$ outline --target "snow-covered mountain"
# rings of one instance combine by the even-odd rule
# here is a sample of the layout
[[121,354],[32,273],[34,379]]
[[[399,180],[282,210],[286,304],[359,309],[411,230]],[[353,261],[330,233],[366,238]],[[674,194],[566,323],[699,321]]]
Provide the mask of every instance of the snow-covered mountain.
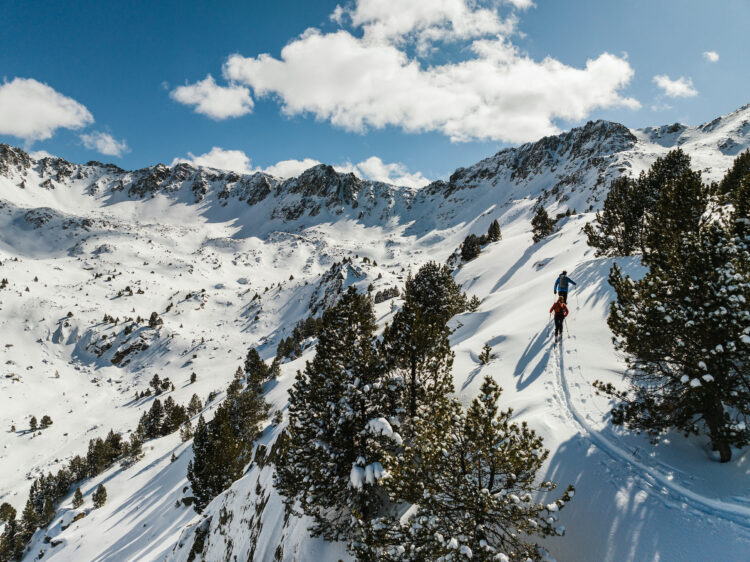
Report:
[[[212,391],[218,392],[203,412],[209,419],[250,346],[268,360],[296,323],[332,303],[348,285],[378,291],[403,284],[407,274],[430,260],[446,261],[468,233],[483,234],[495,218],[504,236],[455,273],[465,292],[482,300],[479,310],[453,318],[454,381],[460,400],[469,403],[485,374],[492,374],[505,390],[502,401],[542,434],[551,453],[543,478],[576,485],[578,495],[562,515],[568,535],[548,542],[558,560],[741,560],[750,548],[750,472],[746,451],[727,467],[711,460],[702,439],[674,436],[658,446],[607,425],[608,403],[590,387],[594,379],[619,383],[624,365],[613,351],[605,321],[611,293],[606,278],[612,259],[595,258],[580,230],[600,206],[611,180],[622,174],[637,175],[672,148],[683,148],[707,181],[719,180],[736,155],[750,146],[750,105],[698,127],[675,125],[635,130],[604,120],[501,152],[420,189],[371,182],[321,164],[287,181],[260,173],[245,175],[182,164],[129,171],[95,161],[80,166],[58,158],[33,158],[21,149],[0,144],[0,278],[9,282],[0,292],[0,475],[0,500],[22,510],[32,479],[87,451],[88,441],[113,429],[128,435],[153,399],[134,399],[156,373],[175,385],[168,395],[183,405],[196,392],[204,403]],[[248,472],[199,515],[183,503],[191,442],[182,443],[177,433],[146,443],[144,459],[130,466],[116,466],[83,483],[84,508],[72,509],[72,495],[63,501],[51,526],[36,533],[26,557],[65,560],[187,560],[193,550],[205,559],[347,560],[345,547],[308,536],[305,519],[286,517],[272,482],[274,443],[283,428],[268,421]],[[552,349],[545,335],[554,277],[564,267],[579,284],[562,352]],[[284,411],[295,372],[315,353],[310,345],[299,359],[282,364],[281,375],[264,388],[273,412]],[[560,217],[558,233],[532,245],[529,221],[537,203]],[[376,304],[379,325],[389,322],[399,299]],[[103,508],[91,510],[90,495],[104,481],[109,497]],[[41,431],[29,431],[29,416],[50,415],[54,425]],[[476,356],[488,341],[498,359],[483,367]],[[124,319],[146,319],[156,311],[164,322],[157,328]],[[638,272],[637,259],[619,260],[628,271]],[[121,322],[103,322],[105,313]]]

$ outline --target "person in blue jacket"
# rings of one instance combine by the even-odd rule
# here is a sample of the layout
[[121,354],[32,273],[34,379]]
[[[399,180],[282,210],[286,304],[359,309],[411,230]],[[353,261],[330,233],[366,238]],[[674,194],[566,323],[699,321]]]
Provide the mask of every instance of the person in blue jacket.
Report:
[[567,296],[569,288],[569,284],[575,286],[576,284],[573,280],[567,277],[567,271],[563,270],[557,279],[554,286],[554,293],[558,295],[562,298],[564,303],[567,303]]

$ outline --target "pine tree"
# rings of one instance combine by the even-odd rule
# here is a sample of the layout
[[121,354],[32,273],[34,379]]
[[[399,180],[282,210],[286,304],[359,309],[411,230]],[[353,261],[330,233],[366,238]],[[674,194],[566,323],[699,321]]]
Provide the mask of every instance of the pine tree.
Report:
[[259,352],[254,348],[248,349],[248,352],[244,364],[244,369],[249,384],[261,385],[269,378],[269,369],[260,357]]
[[727,215],[722,209],[712,209],[696,174],[686,173],[674,181],[669,181],[661,188],[661,198],[655,208],[642,261],[650,270],[639,282],[623,276],[616,265],[609,276],[618,298],[611,306],[608,322],[613,332],[616,350],[623,351],[628,365],[629,389],[625,393],[598,382],[596,387],[620,401],[612,411],[612,422],[639,431],[646,431],[653,440],[672,428],[688,434],[707,433],[722,462],[731,460],[731,446],[740,447],[750,443],[750,375],[746,372],[750,359],[750,333],[747,304],[750,300],[750,240],[742,228],[748,215],[740,216],[742,203]]
[[197,394],[193,394],[190,400],[188,405],[187,410],[188,415],[192,417],[198,413],[202,410],[203,406],[200,399]]
[[32,432],[37,430],[38,428],[38,422],[36,417],[32,416],[29,423],[30,427],[30,429]]
[[287,441],[276,467],[276,486],[285,497],[285,503],[290,510],[299,505],[303,512],[313,519],[312,533],[330,540],[355,540],[360,522],[370,520],[382,507],[383,494],[378,483],[383,473],[380,461],[384,440],[394,438],[385,401],[381,399],[383,377],[375,346],[376,323],[371,300],[351,287],[337,304],[324,312],[316,355],[297,376],[290,394]]
[[531,222],[533,235],[533,242],[536,243],[554,232],[555,225],[555,221],[551,219],[545,209],[540,205]]
[[623,176],[613,182],[604,202],[602,211],[596,213],[596,221],[583,227],[590,245],[597,248],[597,255],[625,256],[634,254],[636,251],[645,252],[647,247],[646,234],[654,223],[652,219],[664,185],[677,180],[686,174],[694,174],[690,169],[690,157],[679,148],[657,159],[647,172],[642,172],[637,180]]
[[77,487],[73,497],[72,506],[75,510],[79,508],[83,505],[84,501],[82,493],[80,489],[80,487]]
[[189,440],[193,437],[193,432],[191,423],[187,420],[180,429],[180,433],[181,441],[185,442]]
[[637,182],[628,177],[624,176],[613,181],[604,203],[601,211],[597,212],[595,222],[587,224],[584,228],[589,246],[597,248],[596,255],[627,256],[631,255],[642,247],[643,221],[645,210],[645,201],[640,195]]
[[390,490],[394,500],[406,500],[419,504],[415,514],[403,524],[385,518],[373,527],[370,555],[382,560],[541,560],[546,553],[526,537],[560,535],[564,530],[555,526],[556,514],[573,496],[572,485],[560,498],[546,505],[533,501],[533,494],[555,488],[554,482],[536,482],[536,475],[548,455],[539,436],[524,424],[511,423],[512,410],[500,412],[497,406],[501,390],[490,377],[485,377],[480,393],[466,413],[456,401],[447,401],[418,424],[416,437],[399,456],[387,456],[386,465],[391,473]]
[[107,497],[107,493],[106,489],[103,484],[100,484],[92,495],[92,499],[93,503],[95,509],[102,507],[106,503]]
[[461,257],[464,262],[467,262],[477,257],[481,251],[481,244],[479,239],[480,238],[473,234],[468,234],[464,240],[461,247]]
[[52,423],[53,423],[51,419],[48,415],[44,415],[41,419],[40,424],[40,428],[45,429],[52,425]]
[[244,468],[250,461],[254,442],[258,435],[259,425],[268,415],[268,406],[261,393],[248,386],[242,392],[238,389],[228,392],[227,398],[218,408],[213,419],[207,423],[200,415],[193,437],[193,460],[189,462],[187,475],[195,498],[193,506],[200,513],[211,499],[226,489],[243,474]]
[[148,324],[150,328],[155,329],[159,327],[159,326],[163,324],[163,320],[160,318],[156,312],[152,312],[149,319],[149,323]]
[[392,324],[384,330],[381,351],[388,369],[390,385],[397,388],[397,409],[408,424],[410,419],[428,412],[433,405],[453,391],[452,374],[453,355],[450,349],[448,321],[455,313],[465,310],[466,298],[458,288],[448,270],[431,263],[420,269],[416,276],[407,280],[402,308],[394,317]]
[[495,219],[489,226],[487,234],[487,238],[488,242],[496,242],[501,240],[502,238],[501,230],[498,221]]

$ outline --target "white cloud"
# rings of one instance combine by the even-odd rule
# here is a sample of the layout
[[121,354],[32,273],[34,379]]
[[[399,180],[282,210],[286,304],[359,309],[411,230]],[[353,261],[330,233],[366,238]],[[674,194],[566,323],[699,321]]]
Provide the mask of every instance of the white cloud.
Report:
[[292,159],[288,160],[284,160],[266,168],[263,171],[268,174],[277,177],[285,179],[298,176],[308,169],[321,163],[321,162],[311,158],[305,158],[301,160],[296,160]]
[[62,95],[51,87],[34,79],[15,78],[10,82],[6,82],[0,85],[0,134],[8,134],[31,142],[50,138],[58,128],[78,129],[94,122],[94,118],[86,107],[73,99]]
[[54,156],[48,152],[44,150],[38,150],[36,151],[32,151],[28,153],[32,158],[36,160],[40,160],[44,158],[54,158]]
[[184,162],[197,166],[202,166],[224,170],[228,170],[244,174],[250,174],[259,170],[252,168],[250,159],[242,150],[228,150],[218,147],[213,147],[210,151],[204,154],[197,156],[191,153],[188,153],[189,158],[176,158],[172,161],[171,166]]
[[[310,115],[347,130],[363,132],[368,128],[399,127],[408,132],[439,131],[455,141],[494,140],[521,142],[559,132],[554,120],[583,120],[596,108],[640,107],[638,100],[620,95],[634,74],[626,58],[604,53],[587,61],[584,68],[571,67],[549,57],[537,62],[521,52],[508,40],[516,25],[513,16],[502,20],[494,9],[484,8],[472,0],[407,0],[395,11],[388,0],[357,0],[353,7],[336,9],[331,17],[337,21],[347,20],[364,32],[360,36],[343,29],[328,34],[312,28],[284,46],[278,59],[266,53],[255,57],[229,56],[223,70],[226,79],[252,87],[255,96],[277,96],[286,115]],[[469,42],[466,59],[428,66],[421,58],[424,45],[458,38]],[[417,47],[414,56],[408,46],[413,44]],[[517,7],[527,4],[519,0]]]
[[178,87],[170,92],[170,97],[176,101],[185,105],[195,106],[195,111],[217,120],[238,117],[252,112],[254,104],[248,88],[234,84],[227,86],[218,86],[210,73],[204,80]]
[[119,157],[124,153],[129,151],[127,144],[124,140],[120,141],[117,140],[107,133],[96,131],[80,135],[81,140],[86,148],[95,150],[102,154]]
[[693,97],[698,95],[698,91],[693,87],[692,79],[683,77],[673,80],[666,75],[657,75],[653,77],[653,81],[663,92],[667,96],[672,98],[683,97]]
[[708,61],[713,63],[718,62],[719,58],[719,54],[717,52],[713,51],[707,51],[703,53],[703,57]]
[[409,173],[405,165],[401,163],[385,163],[379,158],[375,156],[371,157],[355,165],[349,165],[352,167],[351,171],[361,177],[372,180],[410,187],[422,187],[430,183],[431,181],[424,177],[421,172]]
[[[253,167],[250,159],[242,150],[228,150],[218,147],[213,147],[209,152],[197,156],[188,152],[188,158],[174,158],[170,166],[183,162],[196,166],[203,166],[223,170],[229,170],[244,174],[262,172],[282,179],[286,179],[298,176],[311,167],[321,164],[318,160],[310,158],[283,160],[265,168]],[[420,172],[410,173],[404,164],[398,163],[385,163],[379,158],[374,155],[356,164],[349,162],[332,166],[340,173],[353,173],[362,178],[411,187],[421,187],[431,182]]]
[[526,10],[530,8],[536,6],[532,0],[506,0],[506,2],[512,5],[516,8],[520,10]]

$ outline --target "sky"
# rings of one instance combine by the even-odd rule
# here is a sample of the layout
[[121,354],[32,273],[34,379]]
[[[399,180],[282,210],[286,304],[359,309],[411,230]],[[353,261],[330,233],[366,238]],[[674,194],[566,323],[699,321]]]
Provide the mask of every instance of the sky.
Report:
[[354,0],[347,2],[309,0],[247,1],[150,0],[53,2],[34,0],[0,0],[0,140],[38,155],[51,154],[75,162],[98,160],[131,169],[180,161],[249,173],[260,170],[288,178],[321,161],[371,179],[418,187],[504,149],[598,119],[617,121],[634,128],[678,122],[696,126],[750,102],[750,74],[746,68],[750,45],[750,3],[746,0],[630,0],[626,2],[591,0]]

